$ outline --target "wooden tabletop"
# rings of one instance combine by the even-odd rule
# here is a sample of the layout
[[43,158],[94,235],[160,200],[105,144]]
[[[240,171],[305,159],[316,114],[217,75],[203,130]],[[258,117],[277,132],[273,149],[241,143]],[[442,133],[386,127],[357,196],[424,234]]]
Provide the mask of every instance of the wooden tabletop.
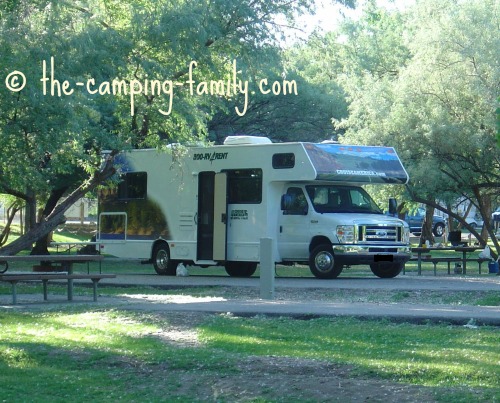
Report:
[[412,247],[411,250],[415,252],[436,251],[447,251],[468,252],[472,252],[483,248],[479,246],[449,246],[445,247]]
[[68,255],[56,254],[50,255],[20,255],[6,256],[0,255],[0,262],[5,261],[13,262],[18,261],[41,261],[64,262],[81,262],[100,261],[104,259],[104,256],[100,255]]

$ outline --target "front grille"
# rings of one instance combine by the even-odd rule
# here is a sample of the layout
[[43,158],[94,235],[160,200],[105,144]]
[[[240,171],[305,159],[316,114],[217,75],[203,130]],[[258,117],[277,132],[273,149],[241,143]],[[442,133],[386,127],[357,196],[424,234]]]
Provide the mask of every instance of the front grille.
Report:
[[373,225],[360,225],[358,228],[358,241],[361,242],[402,242],[403,234],[403,228],[399,226]]

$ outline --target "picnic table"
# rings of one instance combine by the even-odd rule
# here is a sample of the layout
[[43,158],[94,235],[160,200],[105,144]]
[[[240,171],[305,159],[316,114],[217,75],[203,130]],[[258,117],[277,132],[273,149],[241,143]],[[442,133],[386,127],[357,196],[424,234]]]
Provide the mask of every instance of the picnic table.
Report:
[[57,254],[55,255],[50,255],[0,256],[0,267],[4,268],[2,273],[7,271],[9,262],[48,262],[58,264],[59,272],[41,273],[17,273],[0,274],[0,281],[10,282],[12,288],[13,304],[16,304],[17,298],[16,286],[19,281],[42,281],[44,288],[44,299],[47,300],[47,282],[50,280],[67,280],[67,294],[69,302],[73,300],[73,280],[80,279],[88,279],[93,282],[94,298],[95,302],[97,299],[97,283],[104,278],[110,278],[117,277],[113,274],[73,274],[73,264],[78,263],[100,262],[105,258],[101,255],[63,255]]
[[64,249],[64,253],[71,254],[72,250],[76,249],[77,254],[78,252],[78,248],[89,246],[94,247],[96,254],[100,254],[100,249],[102,244],[100,242],[90,241],[84,241],[62,242],[56,242],[52,241],[48,246],[56,248],[56,253],[59,253],[60,248]]
[[[480,266],[482,262],[489,260],[488,259],[474,258],[468,258],[466,254],[482,249],[480,246],[452,246],[448,247],[414,247],[410,250],[417,255],[417,261],[418,275],[421,275],[422,254],[427,254],[431,257],[426,261],[431,261],[434,265],[434,274],[436,274],[436,265],[440,262],[448,262],[448,274],[450,273],[449,264],[452,262],[461,262],[462,266],[463,274],[466,274],[467,266],[467,262],[474,261],[479,263]],[[433,257],[432,254],[437,251],[452,251],[457,252],[460,256],[448,257]]]

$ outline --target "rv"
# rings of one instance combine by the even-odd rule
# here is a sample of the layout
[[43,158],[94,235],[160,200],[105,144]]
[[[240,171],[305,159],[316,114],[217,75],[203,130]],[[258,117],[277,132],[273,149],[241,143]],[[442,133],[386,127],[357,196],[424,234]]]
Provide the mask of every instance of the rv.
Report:
[[99,223],[97,239],[104,253],[124,258],[138,258],[153,265],[159,275],[175,275],[178,263],[205,267],[217,265],[224,266],[229,276],[246,277],[254,273],[260,260],[260,239],[272,238],[274,262],[286,265],[307,264],[316,277],[325,279],[336,278],[346,266],[367,264],[376,276],[390,278],[399,274],[410,257],[409,228],[405,222],[384,214],[362,186],[368,184],[405,184],[409,177],[392,147],[351,146],[329,143],[272,143],[265,137],[229,136],[222,146],[173,148],[168,152],[149,149],[124,152],[118,156],[120,183],[101,192],[99,202]]

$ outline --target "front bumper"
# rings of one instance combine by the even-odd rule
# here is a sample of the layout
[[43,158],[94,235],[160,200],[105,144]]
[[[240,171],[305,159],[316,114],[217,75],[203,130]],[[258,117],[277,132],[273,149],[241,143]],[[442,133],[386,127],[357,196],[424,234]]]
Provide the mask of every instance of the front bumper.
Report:
[[389,262],[403,264],[407,262],[411,257],[411,251],[410,246],[404,245],[385,245],[381,246],[367,245],[332,245],[334,254],[337,262],[343,265],[353,265],[370,264],[380,262]]

